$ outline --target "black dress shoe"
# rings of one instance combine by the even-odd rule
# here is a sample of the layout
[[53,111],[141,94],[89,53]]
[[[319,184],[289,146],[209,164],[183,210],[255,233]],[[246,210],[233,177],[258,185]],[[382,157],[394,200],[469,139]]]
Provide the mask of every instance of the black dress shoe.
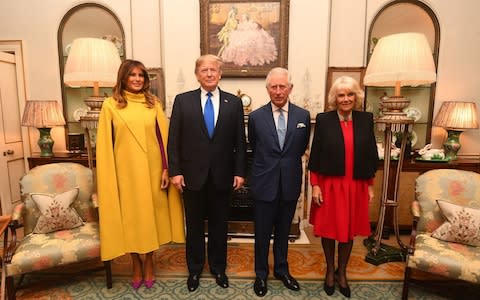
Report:
[[331,286],[329,286],[326,282],[325,280],[323,288],[327,295],[330,296],[335,292],[335,284]]
[[338,280],[339,274],[337,269],[335,272],[335,279],[337,282],[339,286],[339,290],[342,295],[348,298],[352,297],[351,296],[351,290],[347,283],[347,285],[346,287],[342,287],[339,282],[339,278]]
[[215,277],[217,285],[218,285],[223,288],[227,288],[229,287],[228,278],[225,273],[221,273],[217,274],[213,274]]
[[187,280],[187,285],[189,292],[193,292],[194,291],[198,288],[199,284],[199,275],[195,274],[190,274]]
[[278,274],[274,274],[275,278],[279,279],[283,282],[284,286],[291,290],[296,291],[300,290],[300,287],[298,283],[295,278],[294,278],[289,274],[288,273],[283,275]]
[[349,286],[347,284],[347,287],[345,287],[339,286],[339,290],[342,295],[348,298],[352,297],[351,296],[351,291]]
[[264,279],[259,278],[261,277],[256,277],[254,285],[254,290],[255,294],[259,297],[264,297],[267,292],[267,281]]

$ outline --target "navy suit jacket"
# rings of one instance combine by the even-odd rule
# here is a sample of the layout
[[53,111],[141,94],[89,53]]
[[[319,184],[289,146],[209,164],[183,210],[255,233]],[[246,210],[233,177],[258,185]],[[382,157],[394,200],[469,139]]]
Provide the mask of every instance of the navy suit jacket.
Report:
[[172,111],[169,129],[168,148],[169,176],[183,175],[187,189],[200,190],[210,174],[217,189],[231,189],[233,184],[233,176],[246,177],[246,156],[245,129],[242,103],[240,99],[232,94],[220,90],[219,113],[212,138],[210,138],[204,121],[201,103],[201,90],[197,89],[176,96]]
[[248,125],[248,138],[252,148],[254,156],[251,171],[251,177],[249,181],[250,188],[254,199],[270,202],[274,200],[277,195],[280,195],[283,200],[292,201],[297,201],[300,193],[303,172],[301,159],[307,148],[309,142],[310,126],[310,116],[308,111],[289,102],[287,130],[283,150],[280,147],[272,110],[271,102],[250,113]]

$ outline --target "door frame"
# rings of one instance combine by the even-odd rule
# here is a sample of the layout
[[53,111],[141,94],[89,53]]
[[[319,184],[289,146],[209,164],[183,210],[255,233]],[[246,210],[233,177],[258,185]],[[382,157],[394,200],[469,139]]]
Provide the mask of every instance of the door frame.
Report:
[[[15,57],[17,88],[19,103],[20,120],[22,119],[22,115],[25,107],[26,99],[26,87],[24,66],[23,51],[23,44],[21,40],[0,40],[0,51],[7,52],[13,54]],[[22,127],[21,131],[24,154],[25,172],[29,171],[28,170],[28,157],[31,156],[31,152],[29,130],[27,127]]]

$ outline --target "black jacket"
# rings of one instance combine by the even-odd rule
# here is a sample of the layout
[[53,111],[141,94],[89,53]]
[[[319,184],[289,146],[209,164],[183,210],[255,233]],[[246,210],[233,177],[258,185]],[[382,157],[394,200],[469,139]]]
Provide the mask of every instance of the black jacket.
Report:
[[[312,171],[323,175],[332,176],[343,176],[345,173],[345,158],[344,141],[340,121],[336,110],[324,113],[319,113],[316,118],[315,130],[311,150],[308,168]],[[374,131],[373,114],[368,112],[352,111],[354,146],[354,179],[368,179],[374,177],[378,166],[378,156]]]

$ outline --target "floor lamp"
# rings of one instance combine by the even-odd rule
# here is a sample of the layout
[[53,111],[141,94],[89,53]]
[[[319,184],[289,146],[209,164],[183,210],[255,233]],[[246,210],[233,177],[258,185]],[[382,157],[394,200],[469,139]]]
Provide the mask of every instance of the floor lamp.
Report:
[[100,95],[99,87],[113,87],[116,82],[117,74],[121,61],[118,50],[112,42],[103,39],[95,38],[80,38],[73,41],[65,66],[64,81],[67,86],[74,87],[93,87],[93,95],[83,100],[89,109],[86,115],[80,117],[80,124],[84,128],[87,143],[88,163],[90,168],[93,169],[93,164],[94,148],[90,139],[90,130],[97,129],[99,116],[104,97]]
[[[375,47],[364,77],[364,86],[395,87],[395,96],[383,98],[380,104],[382,108],[382,114],[375,121],[378,130],[384,133],[384,160],[380,211],[375,234],[364,242],[369,250],[365,260],[376,265],[386,262],[404,260],[406,247],[399,238],[398,217],[398,191],[402,166],[406,148],[407,138],[402,138],[399,157],[395,171],[390,164],[392,139],[394,134],[401,133],[404,137],[412,131],[414,120],[408,117],[403,111],[411,102],[400,94],[401,86],[415,86],[432,83],[436,81],[435,65],[433,59],[431,50],[425,35],[418,33],[400,33],[387,36],[380,39]],[[381,243],[384,229],[386,212],[389,207],[393,210],[393,223],[395,235],[401,251]],[[395,172],[394,186],[389,186],[389,179],[391,170]],[[393,191],[393,197],[389,200],[389,191]]]

